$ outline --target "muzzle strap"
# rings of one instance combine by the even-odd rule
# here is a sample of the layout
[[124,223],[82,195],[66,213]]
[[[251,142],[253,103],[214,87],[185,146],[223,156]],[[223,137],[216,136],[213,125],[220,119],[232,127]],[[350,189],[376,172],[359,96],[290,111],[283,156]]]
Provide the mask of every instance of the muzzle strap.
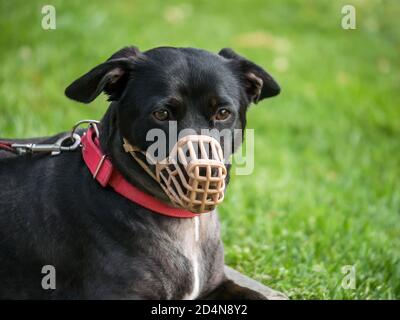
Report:
[[82,154],[84,162],[95,179],[104,187],[110,187],[114,189],[114,191],[131,201],[139,205],[156,213],[170,217],[179,218],[192,218],[198,215],[185,209],[170,206],[142,191],[127,181],[117,169],[113,165],[109,158],[104,154],[100,148],[98,138],[95,129],[91,127],[82,137]]

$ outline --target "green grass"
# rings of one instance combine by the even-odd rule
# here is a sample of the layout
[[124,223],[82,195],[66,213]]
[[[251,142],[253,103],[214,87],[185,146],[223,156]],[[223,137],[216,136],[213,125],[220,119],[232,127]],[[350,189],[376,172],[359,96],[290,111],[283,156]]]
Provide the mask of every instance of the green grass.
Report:
[[[69,129],[74,122],[83,118],[100,118],[108,105],[102,97],[90,106],[79,105],[63,97],[63,89],[79,75],[101,62],[122,46],[133,44],[143,49],[163,45],[200,47],[214,51],[229,46],[265,67],[277,78],[283,89],[281,96],[253,107],[249,113],[249,128],[255,128],[256,148],[255,170],[252,176],[235,176],[220,211],[227,263],[264,283],[284,292],[294,299],[400,299],[400,21],[400,5],[397,0],[387,1],[277,1],[232,1],[141,1],[50,1],[57,8],[57,31],[41,30],[41,1],[10,1],[0,0],[0,137],[25,137],[50,134]],[[345,31],[340,27],[341,5],[353,3],[357,10],[357,29]],[[355,264],[357,280],[355,290],[343,290],[341,267]]]

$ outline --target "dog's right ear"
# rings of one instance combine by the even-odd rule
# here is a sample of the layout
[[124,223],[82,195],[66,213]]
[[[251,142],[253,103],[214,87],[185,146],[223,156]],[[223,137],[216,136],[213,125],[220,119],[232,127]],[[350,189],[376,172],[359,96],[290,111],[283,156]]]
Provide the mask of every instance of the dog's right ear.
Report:
[[140,51],[135,47],[126,47],[113,54],[107,61],[97,66],[76,80],[66,88],[65,92],[66,96],[74,100],[85,103],[89,103],[92,101],[103,91],[108,95],[111,102],[119,99],[124,91],[131,71],[135,60],[140,55]]
[[219,55],[229,60],[235,68],[239,78],[242,82],[250,102],[256,103],[261,100],[278,95],[280,92],[280,86],[267,71],[260,66],[241,56],[229,48],[224,48],[219,53]]

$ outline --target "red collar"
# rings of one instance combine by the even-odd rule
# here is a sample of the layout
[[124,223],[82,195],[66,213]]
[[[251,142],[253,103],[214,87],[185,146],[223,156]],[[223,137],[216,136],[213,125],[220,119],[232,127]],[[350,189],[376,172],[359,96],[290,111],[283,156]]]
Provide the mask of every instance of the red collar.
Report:
[[84,161],[95,179],[104,187],[110,186],[119,194],[133,202],[156,213],[167,216],[177,218],[190,218],[198,216],[198,214],[179,208],[173,208],[137,188],[128,182],[113,166],[110,160],[102,152],[99,146],[99,142],[94,129],[93,128],[89,128],[86,134],[84,134],[81,141],[82,145],[82,153]]

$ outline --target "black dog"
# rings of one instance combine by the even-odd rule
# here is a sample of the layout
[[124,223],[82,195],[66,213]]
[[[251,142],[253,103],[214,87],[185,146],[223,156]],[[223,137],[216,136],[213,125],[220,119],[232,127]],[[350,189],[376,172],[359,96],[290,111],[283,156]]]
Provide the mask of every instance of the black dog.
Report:
[[[0,151],[0,299],[117,299],[264,298],[258,294],[226,280],[223,270],[224,265],[223,248],[220,238],[217,211],[201,215],[197,218],[181,219],[166,217],[152,212],[126,199],[109,188],[104,188],[94,179],[83,161],[81,152],[77,150],[54,156],[41,154],[12,156],[4,151]],[[170,202],[161,188],[122,148],[122,136],[145,150],[148,146],[145,133],[152,128],[159,128],[168,133],[167,125],[169,120],[177,120],[178,131],[188,128],[198,131],[204,128],[228,129],[245,128],[247,107],[252,103],[279,94],[280,88],[270,75],[259,66],[240,56],[230,49],[223,49],[217,55],[200,49],[163,47],[142,52],[133,46],[121,50],[74,82],[66,90],[67,97],[88,104],[102,92],[107,94],[111,103],[100,125],[100,144],[104,153],[108,154],[113,164],[129,182],[149,194],[165,202]],[[44,275],[40,272],[45,264],[56,268],[56,290],[43,290],[41,283]],[[51,143],[59,139],[59,135],[30,141]],[[198,239],[193,239],[196,226]]]

